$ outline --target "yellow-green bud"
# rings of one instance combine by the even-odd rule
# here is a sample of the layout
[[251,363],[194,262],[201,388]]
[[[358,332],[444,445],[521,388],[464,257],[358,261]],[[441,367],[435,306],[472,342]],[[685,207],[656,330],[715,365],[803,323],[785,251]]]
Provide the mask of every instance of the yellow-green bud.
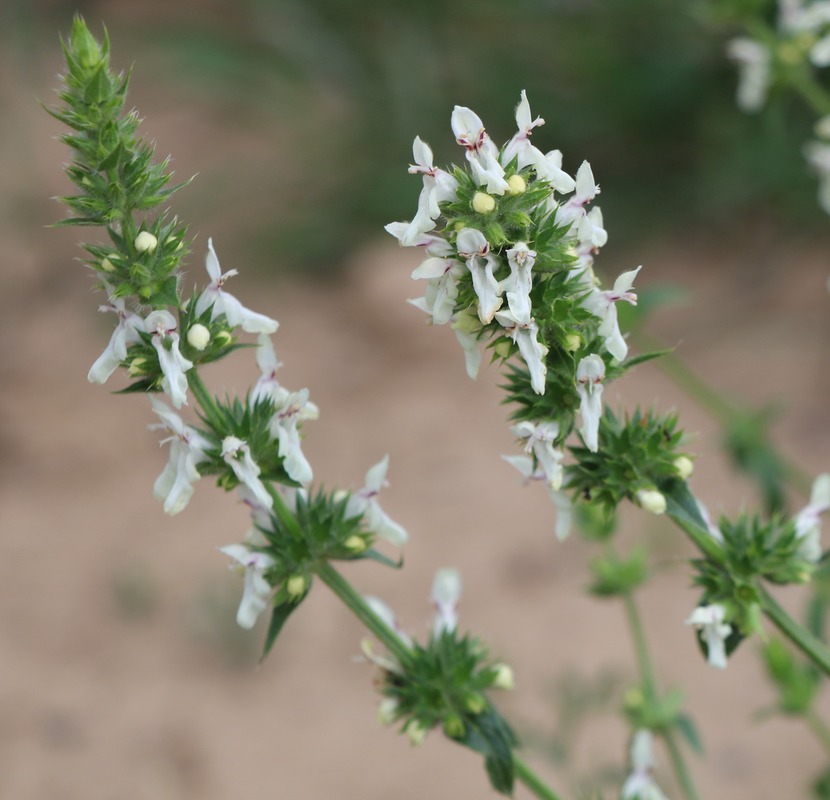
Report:
[[451,714],[445,719],[443,727],[445,732],[448,737],[457,739],[463,737],[465,733],[465,726],[462,719],[457,714]]
[[473,197],[472,202],[472,206],[475,211],[480,214],[488,214],[494,211],[496,207],[496,200],[490,195],[483,192],[476,192]]
[[410,740],[412,745],[417,746],[423,743],[429,730],[418,721],[413,719],[406,724],[404,731]]
[[692,474],[694,470],[694,465],[691,459],[686,456],[680,456],[674,460],[674,466],[679,476],[683,480],[687,480]]
[[223,347],[226,346],[232,342],[233,338],[232,334],[226,330],[222,330],[215,334],[214,340],[218,345]]
[[294,601],[304,595],[307,589],[308,582],[304,575],[295,575],[288,578],[285,585],[288,596]]
[[110,273],[114,271],[115,267],[109,259],[106,257],[101,260],[100,265],[100,269],[106,272]]
[[568,352],[576,352],[582,345],[582,337],[578,334],[572,333],[574,334],[568,334],[565,338],[565,347]]
[[814,125],[814,131],[816,135],[821,138],[830,140],[830,115],[827,115],[820,118]]
[[131,362],[128,368],[128,374],[132,377],[136,377],[145,373],[145,366],[147,363],[147,359],[143,357],[136,357]]
[[514,174],[507,180],[508,186],[507,194],[514,196],[525,192],[527,188],[526,182],[522,176],[518,174]]
[[208,328],[201,324],[197,323],[190,327],[187,333],[187,341],[196,350],[201,351],[205,349],[210,341],[210,332]]
[[483,712],[487,708],[487,703],[484,697],[478,693],[470,692],[464,699],[464,706],[472,715],[477,715]]
[[[183,248],[183,240],[179,240],[177,245],[173,251],[178,252]],[[165,244],[172,244],[175,240],[175,236],[171,235],[165,240]]]
[[141,231],[137,236],[134,243],[135,249],[140,253],[146,252],[153,253],[158,245],[158,238],[148,231]]
[[512,668],[508,665],[501,663],[495,665],[496,672],[496,676],[492,684],[493,688],[509,691],[515,689],[515,680]]
[[382,700],[378,706],[376,714],[376,718],[379,724],[386,726],[390,725],[396,720],[399,704],[395,699],[386,697]]
[[511,342],[508,338],[504,337],[497,342],[494,348],[494,352],[500,357],[505,358],[509,357],[511,350]]
[[664,495],[655,489],[641,489],[636,492],[636,499],[639,505],[645,510],[657,515],[665,513],[667,505]]
[[349,537],[344,543],[344,545],[349,552],[358,553],[363,552],[368,547],[368,542],[362,537],[356,534]]
[[451,323],[451,328],[467,334],[476,334],[481,328],[481,323],[478,316],[477,308],[473,306],[469,306],[468,308],[464,309],[455,315],[455,321]]
[[624,706],[626,710],[635,711],[642,709],[645,701],[642,691],[639,687],[632,687],[625,693],[624,700]]

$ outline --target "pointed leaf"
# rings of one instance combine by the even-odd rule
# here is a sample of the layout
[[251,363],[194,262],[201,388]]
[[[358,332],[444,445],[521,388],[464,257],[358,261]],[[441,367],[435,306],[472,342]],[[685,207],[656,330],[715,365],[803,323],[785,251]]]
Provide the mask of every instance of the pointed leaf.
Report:
[[306,595],[304,595],[295,601],[286,601],[276,606],[273,611],[265,641],[263,647],[263,652],[260,658],[260,663],[265,659],[270,652],[283,626],[291,614],[300,604]]

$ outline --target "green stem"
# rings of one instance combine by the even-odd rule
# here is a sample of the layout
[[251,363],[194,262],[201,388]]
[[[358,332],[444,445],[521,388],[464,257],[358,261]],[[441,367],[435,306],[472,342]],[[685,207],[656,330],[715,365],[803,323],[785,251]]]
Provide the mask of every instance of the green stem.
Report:
[[411,656],[410,649],[392,629],[381,619],[374,612],[364,599],[338,571],[327,560],[318,564],[315,571],[320,578],[355,615],[386,647],[399,662],[407,663]]
[[212,426],[221,430],[224,427],[220,410],[218,406],[201,379],[197,369],[194,367],[187,372],[188,384],[202,409],[208,421]]
[[[646,700],[650,703],[657,701],[658,693],[653,663],[651,659],[640,614],[635,601],[633,592],[629,590],[622,593],[627,620],[634,644],[637,661]],[[655,732],[662,738],[666,745],[678,783],[686,800],[699,800],[699,796],[681,751],[671,730],[665,727]]]
[[765,587],[758,583],[757,588],[759,595],[762,609],[766,615],[781,632],[823,671],[826,675],[830,675],[830,649],[807,629],[792,618],[778,603]]
[[545,784],[533,770],[514,751],[513,756],[513,765],[516,778],[523,783],[526,788],[540,800],[561,800],[559,796]]

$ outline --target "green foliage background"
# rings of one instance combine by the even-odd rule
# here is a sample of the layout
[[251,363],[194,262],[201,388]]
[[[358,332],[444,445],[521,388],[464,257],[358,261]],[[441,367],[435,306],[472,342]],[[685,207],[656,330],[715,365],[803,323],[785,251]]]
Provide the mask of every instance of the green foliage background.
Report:
[[810,134],[811,117],[794,98],[777,97],[760,116],[745,116],[735,107],[736,68],[725,59],[724,42],[733,33],[716,15],[718,4],[680,0],[419,0],[181,0],[177,3],[43,0],[5,0],[0,9],[0,43],[23,72],[55,52],[57,30],[67,31],[73,12],[82,12],[94,31],[104,22],[115,44],[116,66],[138,65],[136,83],[170,94],[177,103],[210,104],[219,123],[274,136],[274,157],[264,166],[259,152],[212,166],[196,187],[207,215],[235,206],[235,233],[255,263],[258,253],[282,251],[288,261],[307,269],[336,266],[358,244],[393,219],[411,218],[421,182],[406,173],[416,132],[433,146],[438,164],[461,159],[448,124],[453,104],[469,105],[483,117],[495,141],[505,141],[514,131],[513,111],[522,88],[528,91],[533,111],[548,121],[536,135],[544,149],[561,148],[571,174],[587,156],[604,191],[600,200],[614,243],[658,235],[752,235],[761,230],[812,232],[826,230],[827,218],[815,207],[816,182],[805,165],[800,148]]

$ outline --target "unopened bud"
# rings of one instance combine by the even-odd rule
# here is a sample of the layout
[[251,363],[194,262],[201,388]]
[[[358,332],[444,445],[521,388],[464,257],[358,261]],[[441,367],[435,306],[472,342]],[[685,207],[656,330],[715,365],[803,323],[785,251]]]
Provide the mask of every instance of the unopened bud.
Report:
[[96,67],[101,62],[101,49],[83,21],[77,16],[73,22],[73,24],[70,43],[80,65],[88,69]]
[[494,211],[496,207],[496,200],[490,195],[483,192],[476,192],[473,197],[472,202],[473,210],[480,214],[488,214]]
[[518,174],[514,174],[507,180],[508,186],[507,194],[515,196],[524,193],[527,188],[526,182],[522,176]]
[[455,314],[455,321],[450,324],[452,328],[463,333],[472,334],[476,334],[481,328],[481,323],[478,316],[477,307],[471,306]]
[[506,664],[500,663],[495,666],[496,676],[491,686],[494,688],[509,691],[515,689],[515,683],[514,674],[512,668]]
[[457,714],[451,714],[445,719],[443,727],[446,734],[449,738],[459,739],[464,736],[466,728],[463,721]]
[[308,583],[306,577],[303,575],[295,575],[288,578],[285,585],[288,596],[294,601],[304,595],[307,589]]
[[205,349],[210,341],[210,332],[208,328],[201,324],[197,323],[190,327],[187,333],[187,341],[196,350],[201,351]]
[[136,357],[131,362],[128,368],[128,374],[132,377],[136,377],[145,374],[145,367],[147,363],[147,359],[144,357]]
[[115,267],[109,259],[105,257],[101,260],[100,265],[100,269],[104,271],[109,273],[114,271]]
[[830,115],[827,115],[820,118],[814,125],[814,131],[816,135],[821,138],[830,140]]
[[680,456],[674,460],[674,466],[679,476],[683,480],[687,480],[692,474],[694,470],[694,465],[691,459],[686,456]]
[[141,231],[137,236],[134,243],[135,249],[140,253],[146,252],[153,253],[158,245],[158,238],[148,231]]
[[494,347],[494,351],[500,358],[508,358],[511,352],[511,342],[508,338],[504,337],[498,341]]
[[362,552],[367,549],[368,543],[364,538],[356,534],[349,537],[344,543],[344,545],[349,552],[358,553]]
[[582,337],[578,334],[572,333],[574,334],[568,334],[565,338],[565,347],[568,352],[576,352],[582,345]]
[[[174,249],[175,252],[179,252],[183,247],[183,240],[179,239],[177,245]],[[171,244],[176,241],[176,237],[172,235],[165,240],[165,244]]]
[[667,505],[664,495],[655,489],[642,489],[637,491],[636,498],[639,505],[645,510],[657,515],[665,513]]
[[214,335],[214,341],[220,346],[224,347],[231,343],[233,339],[231,332],[226,330],[222,330]]
[[472,715],[477,715],[483,712],[487,708],[487,703],[484,697],[478,693],[470,692],[464,699],[464,706]]
[[386,697],[382,700],[378,706],[376,714],[376,718],[379,724],[386,726],[390,725],[396,720],[399,704],[395,699]]
[[428,732],[428,729],[419,722],[413,719],[408,722],[404,729],[404,731],[410,740],[411,744],[415,746],[422,744],[425,739]]

